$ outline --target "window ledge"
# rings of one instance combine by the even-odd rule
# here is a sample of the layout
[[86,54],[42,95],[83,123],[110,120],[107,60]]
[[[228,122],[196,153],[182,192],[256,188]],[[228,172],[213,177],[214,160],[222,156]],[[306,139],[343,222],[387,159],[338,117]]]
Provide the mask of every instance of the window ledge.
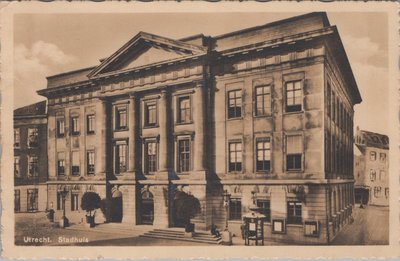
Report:
[[178,126],[181,125],[189,125],[195,123],[192,121],[188,121],[190,122],[177,122],[174,124]]
[[243,120],[243,116],[240,117],[228,118],[227,117],[227,121]]
[[147,125],[143,126],[143,129],[150,129],[155,128],[159,128],[159,125],[157,124],[155,125]]
[[237,175],[244,174],[244,172],[242,171],[228,171],[228,175]]
[[297,174],[295,173],[299,174],[303,174],[304,172],[304,170],[300,169],[296,170],[298,169],[294,170],[286,170],[285,172],[289,174]]
[[258,175],[272,175],[275,174],[271,171],[256,171],[255,174]]
[[90,136],[95,135],[95,132],[87,132],[87,136]]
[[114,132],[122,132],[130,130],[127,128],[122,128],[120,129],[114,129]]
[[286,111],[282,114],[285,115],[300,114],[302,114],[306,111],[302,110],[301,111],[287,112]]

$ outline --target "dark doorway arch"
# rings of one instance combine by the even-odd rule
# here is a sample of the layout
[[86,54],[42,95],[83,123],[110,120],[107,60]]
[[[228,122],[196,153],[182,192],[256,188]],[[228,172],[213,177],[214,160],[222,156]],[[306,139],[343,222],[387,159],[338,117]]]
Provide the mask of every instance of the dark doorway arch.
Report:
[[147,224],[152,225],[154,220],[154,200],[153,195],[152,193],[148,191],[144,191],[141,195],[141,223],[143,224]]
[[123,196],[121,191],[117,188],[112,190],[111,207],[111,222],[122,222],[123,214]]
[[190,223],[190,219],[201,212],[201,208],[199,200],[195,197],[189,193],[183,192],[185,191],[176,190],[174,194],[173,209],[173,226],[178,227],[184,227]]

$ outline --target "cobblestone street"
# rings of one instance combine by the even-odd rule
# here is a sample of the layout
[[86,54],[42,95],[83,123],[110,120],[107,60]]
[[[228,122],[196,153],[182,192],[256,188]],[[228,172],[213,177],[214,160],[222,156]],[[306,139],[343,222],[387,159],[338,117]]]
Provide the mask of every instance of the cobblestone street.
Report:
[[388,244],[389,240],[389,207],[368,206],[364,209],[359,208],[357,204],[353,212],[354,223],[347,225],[337,236],[332,243],[334,245],[381,245]]

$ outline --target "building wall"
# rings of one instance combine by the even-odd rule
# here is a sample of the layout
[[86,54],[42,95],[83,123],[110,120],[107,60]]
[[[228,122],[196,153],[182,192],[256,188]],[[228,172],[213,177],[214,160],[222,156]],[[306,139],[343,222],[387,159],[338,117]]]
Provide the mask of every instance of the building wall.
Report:
[[[41,183],[43,184],[31,185],[17,185],[14,187],[15,196],[16,192],[15,191],[18,191],[20,200],[19,201],[19,210],[16,210],[16,212],[28,212],[45,211],[47,208],[47,188],[46,184]],[[37,209],[35,210],[30,210],[28,207],[28,193],[29,189],[30,191],[37,190],[38,194],[37,195]],[[17,201],[13,203],[17,204]]]
[[[389,206],[389,173],[388,150],[371,147],[366,147],[365,154],[365,168],[364,183],[369,189],[369,204],[374,205]],[[376,152],[376,159],[371,158],[371,152]],[[381,154],[384,155],[384,160],[381,159]]]
[[[20,134],[20,143],[19,147],[14,147],[14,156],[19,158],[19,175],[14,176],[15,185],[23,185],[44,183],[47,179],[47,164],[48,160],[47,155],[47,129],[46,118],[41,117],[35,118],[28,117],[26,118],[19,118],[14,120],[14,130],[18,129]],[[38,146],[34,147],[28,147],[28,128],[38,128]],[[37,177],[29,177],[28,173],[29,171],[29,156],[34,156],[38,157]]]

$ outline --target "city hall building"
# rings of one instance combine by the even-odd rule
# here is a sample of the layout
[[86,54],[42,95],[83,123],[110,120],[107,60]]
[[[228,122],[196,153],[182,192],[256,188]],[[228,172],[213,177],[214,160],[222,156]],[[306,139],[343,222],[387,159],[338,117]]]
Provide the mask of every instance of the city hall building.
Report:
[[140,32],[118,50],[95,66],[48,77],[48,87],[37,92],[48,98],[48,204],[62,210],[61,193],[68,190],[66,206],[68,218],[80,220],[83,216],[79,203],[84,191],[94,191],[104,198],[109,198],[115,205],[112,221],[120,221],[134,225],[149,224],[155,227],[181,227],[184,222],[174,206],[182,192],[193,196],[200,202],[201,212],[191,219],[197,230],[209,230],[213,223],[222,231],[227,221],[229,231],[240,237],[242,218],[252,204],[258,205],[265,217],[265,237],[272,240],[306,244],[320,244],[329,243],[350,218],[353,205],[353,106],[362,100],[336,26],[331,26],[325,13],[311,13],[271,23],[213,37],[200,34],[181,39],[176,39]]

